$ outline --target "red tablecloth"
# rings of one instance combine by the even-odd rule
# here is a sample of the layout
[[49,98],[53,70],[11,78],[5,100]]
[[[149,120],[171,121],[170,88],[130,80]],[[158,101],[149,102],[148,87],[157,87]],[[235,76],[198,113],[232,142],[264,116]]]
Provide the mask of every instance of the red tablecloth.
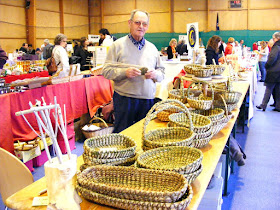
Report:
[[2,78],[6,80],[5,81],[6,83],[10,83],[16,80],[22,80],[27,78],[42,77],[47,77],[49,76],[48,71],[44,71],[40,72],[35,72],[26,74],[18,75],[9,75]]
[[[13,153],[13,142],[17,140],[33,140],[36,136],[31,129],[30,129],[21,116],[15,116],[15,112],[28,109],[30,108],[28,104],[30,100],[34,104],[37,98],[40,101],[43,96],[47,104],[52,103],[55,95],[57,97],[57,101],[62,108],[64,103],[66,106],[67,121],[75,119],[81,116],[81,115],[90,111],[91,115],[94,115],[99,106],[110,101],[112,97],[113,92],[110,81],[101,76],[97,76],[71,82],[54,85],[51,85],[40,88],[30,90],[20,93],[13,93],[0,95],[1,106],[0,113],[1,120],[0,125],[0,146]],[[36,120],[34,114],[27,114],[26,117],[32,126],[38,131]]]

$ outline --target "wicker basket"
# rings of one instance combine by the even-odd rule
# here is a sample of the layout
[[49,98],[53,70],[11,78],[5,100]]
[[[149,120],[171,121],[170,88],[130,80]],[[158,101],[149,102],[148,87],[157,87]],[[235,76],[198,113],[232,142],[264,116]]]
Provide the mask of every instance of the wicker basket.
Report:
[[192,147],[199,148],[201,148],[205,146],[209,143],[213,136],[213,134],[211,130],[211,128],[207,133],[207,135],[203,135],[205,136],[199,138],[198,136],[197,138],[193,140]]
[[203,169],[202,163],[199,168],[195,171],[191,173],[184,174],[184,176],[187,180],[190,185],[198,176],[199,176]]
[[239,100],[242,94],[242,93],[234,91],[232,92],[225,92],[224,91],[223,96],[227,104],[233,104],[238,103]]
[[212,73],[213,73],[213,69],[212,68],[204,67],[196,67],[198,68],[193,68],[192,70],[192,74],[197,77],[205,78],[206,77],[211,77]]
[[[192,121],[194,127],[193,130],[196,134],[203,133],[207,131],[208,131],[212,124],[211,120],[209,118],[199,114],[191,113],[191,117]],[[189,117],[185,116],[187,115],[183,113],[174,113],[169,116],[170,125],[173,127],[176,125],[181,127],[185,127],[189,128],[190,126],[190,122]]]
[[184,94],[186,90],[186,88],[182,89],[174,89],[169,91],[168,94],[168,98],[171,99],[175,99],[181,101],[182,103],[186,103],[187,102],[187,98],[185,94]]
[[94,138],[87,139],[84,143],[84,153],[88,156],[92,158],[101,159],[114,159],[119,158],[130,157],[134,155],[135,154],[136,144],[134,140],[133,140],[129,137],[122,134],[106,134],[108,135],[94,137]]
[[[175,107],[180,109],[186,113],[189,118],[191,117],[189,112],[187,108],[182,102],[175,100],[167,100],[165,101],[159,102],[154,105],[149,111],[146,116],[143,126],[143,132],[142,137],[143,143],[142,145],[145,150],[149,148],[151,149],[153,148],[171,146],[186,146],[190,145],[195,135],[193,131],[193,127],[192,123],[190,124],[189,128],[160,128],[146,132],[146,129],[150,121],[155,118],[156,115],[160,112],[166,109],[173,108]],[[177,106],[167,104],[174,104],[175,103],[180,106],[185,108],[183,109]],[[157,109],[159,110],[155,111],[160,105],[163,109]]]
[[184,71],[185,69],[186,73],[191,74],[193,74],[193,68],[198,68],[203,67],[201,65],[193,64],[189,64],[184,66]]
[[85,153],[83,153],[83,159],[85,164],[92,165],[100,165],[104,164],[109,165],[117,165],[126,164],[135,161],[137,158],[137,154],[132,154],[134,155],[126,157],[122,158],[110,159],[96,159],[89,156]]
[[[164,107],[165,106],[161,106],[156,110],[160,109],[164,109],[164,110],[158,113],[157,116],[157,117],[160,121],[167,122],[169,121],[169,116],[170,114],[180,112],[181,109],[176,107],[177,108],[173,107],[175,108],[168,108],[168,106],[165,110]],[[175,104],[174,104],[175,106],[177,105]],[[171,104],[172,106],[172,103]]]
[[[94,116],[90,121],[88,125],[88,126],[93,125],[94,125],[101,128],[100,129],[93,131],[83,130],[81,126],[81,128],[82,132],[86,138],[86,139],[90,138],[107,134],[111,134],[112,133],[114,128],[112,123],[108,127],[108,124],[101,118]],[[99,120],[100,122],[95,123],[91,123],[95,120]]]
[[122,199],[116,198],[94,192],[91,191],[79,186],[76,187],[77,191],[85,198],[94,202],[114,207],[121,209],[125,209],[129,210],[133,209],[142,210],[152,209],[171,210],[169,209],[175,210],[179,210],[186,209],[189,204],[191,201],[193,195],[193,191],[190,185],[188,185],[188,188],[186,192],[181,198],[181,199],[176,202],[172,203],[151,202],[135,201],[136,200]]
[[184,176],[174,172],[164,171],[150,170],[132,167],[117,166],[94,166],[86,169],[82,172],[78,172],[77,177],[77,183],[78,185],[94,192],[121,199],[126,199],[138,201],[157,202],[172,203],[180,199],[186,192],[188,185],[188,183]]
[[208,65],[205,67],[209,67],[213,69],[212,75],[221,75],[224,71],[226,68],[225,66],[219,65]]
[[187,92],[187,99],[188,103],[192,108],[206,110],[211,109],[212,105],[213,105],[214,95],[214,91],[211,85],[210,84],[212,95],[212,97],[210,97],[202,95],[201,97],[201,94],[198,98],[194,98],[190,96],[190,88],[193,83],[194,85],[194,82],[188,87]]
[[137,159],[137,164],[142,168],[162,170],[166,170],[173,171],[183,174],[194,172],[200,166],[203,156],[202,152],[197,149],[189,147],[175,146],[168,147],[163,147],[149,150],[139,155]]
[[223,118],[225,111],[223,109],[217,108],[213,108],[215,109],[203,110],[192,110],[191,112],[205,116],[209,118],[212,122],[215,121],[219,120],[219,119]]

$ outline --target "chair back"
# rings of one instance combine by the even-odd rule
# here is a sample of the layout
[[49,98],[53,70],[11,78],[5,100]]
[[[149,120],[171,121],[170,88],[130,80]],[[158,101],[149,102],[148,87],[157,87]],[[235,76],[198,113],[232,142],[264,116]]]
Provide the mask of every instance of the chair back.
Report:
[[6,199],[13,194],[32,183],[34,182],[33,177],[31,173],[27,167],[15,156],[2,148],[0,148],[0,193],[2,197],[3,202],[5,203]]

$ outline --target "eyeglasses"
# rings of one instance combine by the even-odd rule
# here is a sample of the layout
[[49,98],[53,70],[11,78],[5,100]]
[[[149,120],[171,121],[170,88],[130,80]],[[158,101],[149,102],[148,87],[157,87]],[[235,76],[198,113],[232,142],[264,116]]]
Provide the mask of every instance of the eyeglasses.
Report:
[[148,23],[144,22],[136,21],[132,21],[135,25],[140,26],[141,26],[141,23],[143,27],[147,27],[148,25]]

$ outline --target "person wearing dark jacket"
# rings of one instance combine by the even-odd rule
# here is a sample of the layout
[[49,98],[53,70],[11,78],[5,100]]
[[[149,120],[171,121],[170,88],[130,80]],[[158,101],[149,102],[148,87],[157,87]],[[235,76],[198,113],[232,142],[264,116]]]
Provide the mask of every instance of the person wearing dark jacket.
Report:
[[272,110],[280,112],[280,32],[276,32],[273,34],[273,38],[274,44],[268,57],[268,59],[265,65],[266,70],[267,72],[265,80],[265,84],[266,88],[264,96],[262,102],[259,106],[255,106],[258,108],[256,109],[261,109],[265,111],[271,95],[273,90],[275,91],[275,108]]
[[23,52],[26,53],[27,53],[28,49],[28,44],[27,43],[23,43],[21,48],[18,50]]
[[1,48],[1,45],[0,47],[0,69],[2,69],[4,65],[5,64],[7,59],[8,59],[6,52]]
[[174,38],[172,38],[167,49],[168,59],[168,60],[171,59],[176,58],[176,52],[177,40]]
[[185,52],[188,53],[187,46],[185,43],[185,40],[180,40],[176,48],[176,52],[180,55],[183,55]]
[[80,63],[81,65],[81,71],[85,70],[89,70],[90,69],[89,66],[85,66],[87,63],[87,59],[88,57],[92,57],[92,53],[91,53],[87,51],[87,47],[89,44],[89,42],[87,38],[85,37],[81,37],[80,42],[80,47],[79,45],[74,53],[75,56],[77,56],[81,57]]
[[221,37],[215,35],[209,39],[207,44],[206,55],[206,65],[209,65],[214,64],[213,62],[213,58],[215,61],[217,66],[219,63],[218,64],[219,54],[219,48],[221,44]]

